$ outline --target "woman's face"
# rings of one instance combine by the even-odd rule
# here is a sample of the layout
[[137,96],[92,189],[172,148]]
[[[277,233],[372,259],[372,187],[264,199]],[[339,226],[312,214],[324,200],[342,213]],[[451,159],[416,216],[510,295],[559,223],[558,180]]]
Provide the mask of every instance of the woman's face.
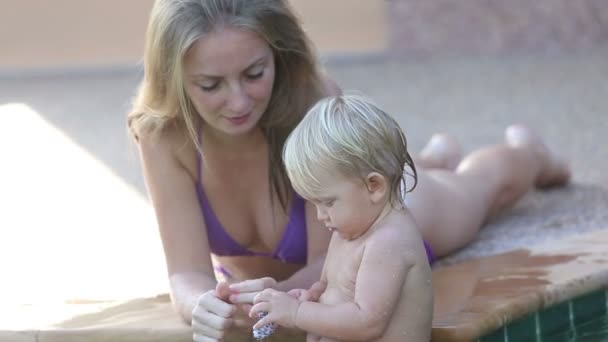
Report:
[[275,65],[272,51],[269,45],[257,34],[249,30],[230,27],[224,27],[213,32],[194,43],[186,55],[184,62],[184,79],[186,92],[198,112],[208,125],[219,133],[234,136],[250,132],[255,127],[266,110],[272,93],[275,71]]

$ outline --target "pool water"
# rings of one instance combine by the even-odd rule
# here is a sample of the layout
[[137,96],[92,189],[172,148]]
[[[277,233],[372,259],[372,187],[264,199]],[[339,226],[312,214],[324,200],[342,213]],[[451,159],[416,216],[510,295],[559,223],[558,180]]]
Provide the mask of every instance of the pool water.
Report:
[[551,342],[601,342],[608,341],[608,300],[607,289],[601,289],[552,306],[537,312],[532,313],[520,319],[509,323],[493,332],[478,339],[477,342],[512,342],[516,341]]

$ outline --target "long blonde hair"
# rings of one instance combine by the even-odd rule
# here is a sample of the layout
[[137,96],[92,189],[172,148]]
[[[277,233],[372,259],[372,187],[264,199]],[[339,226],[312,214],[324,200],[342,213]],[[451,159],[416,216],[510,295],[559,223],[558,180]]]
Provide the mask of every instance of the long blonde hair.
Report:
[[[326,186],[321,179],[326,175],[352,177],[364,180],[370,172],[377,172],[386,177],[390,187],[389,201],[394,203],[397,198],[402,205],[406,192],[405,175],[409,175],[415,180],[409,191],[415,187],[417,182],[417,172],[412,159],[407,150],[407,139],[395,119],[381,109],[367,98],[357,95],[343,95],[322,99],[311,109],[301,123],[290,135],[285,145],[284,160],[288,174],[296,191],[305,198],[314,198]],[[406,167],[410,169],[412,173],[407,172]]]
[[268,43],[273,52],[276,68],[273,92],[267,109],[259,123],[269,145],[269,174],[272,194],[276,192],[283,207],[286,208],[288,193],[291,187],[282,162],[281,154],[286,138],[304,116],[306,112],[323,94],[323,86],[315,55],[308,39],[286,0],[155,0],[147,28],[144,55],[144,77],[140,85],[128,117],[129,131],[136,140],[143,134],[155,135],[160,133],[169,125],[179,127],[189,134],[190,138],[200,153],[197,129],[201,119],[185,92],[183,76],[183,60],[188,50],[198,39],[202,39],[220,25],[247,29],[256,33]]

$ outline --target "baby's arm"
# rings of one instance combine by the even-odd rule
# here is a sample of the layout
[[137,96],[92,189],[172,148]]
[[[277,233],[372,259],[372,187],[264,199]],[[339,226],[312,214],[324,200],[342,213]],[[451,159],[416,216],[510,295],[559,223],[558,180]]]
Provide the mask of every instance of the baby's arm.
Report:
[[368,241],[365,249],[357,276],[354,301],[335,305],[329,305],[313,302],[304,302],[288,301],[285,296],[277,292],[265,292],[256,298],[257,305],[252,308],[252,312],[263,311],[269,311],[268,316],[258,322],[259,326],[273,322],[286,326],[295,327],[317,335],[342,340],[365,341],[374,339],[382,336],[392,316],[393,311],[401,293],[406,276],[416,260],[404,243],[402,237],[395,237],[389,232],[381,232]]

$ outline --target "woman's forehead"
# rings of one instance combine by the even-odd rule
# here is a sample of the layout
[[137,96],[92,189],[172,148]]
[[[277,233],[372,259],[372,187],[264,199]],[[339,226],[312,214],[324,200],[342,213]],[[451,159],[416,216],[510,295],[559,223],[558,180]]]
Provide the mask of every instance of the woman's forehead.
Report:
[[254,65],[272,56],[271,49],[267,42],[255,32],[246,29],[229,27],[224,27],[211,32],[195,42],[186,55],[185,60],[185,67],[188,73],[192,76],[198,75],[209,76],[222,76],[241,72]]

